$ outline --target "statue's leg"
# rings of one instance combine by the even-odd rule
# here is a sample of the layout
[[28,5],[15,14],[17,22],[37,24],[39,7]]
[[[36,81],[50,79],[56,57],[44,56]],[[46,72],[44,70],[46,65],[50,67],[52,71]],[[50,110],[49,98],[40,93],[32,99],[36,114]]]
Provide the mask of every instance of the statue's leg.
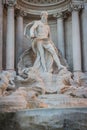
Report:
[[33,66],[34,67],[38,68],[40,65],[40,56],[38,50],[37,53],[36,59]]
[[67,68],[65,66],[61,65],[59,58],[57,55],[55,50],[53,46],[49,43],[50,44],[48,44],[45,46],[44,46],[47,50],[48,51],[50,52],[53,57],[54,61],[55,61],[57,66],[58,66],[58,69],[65,68]]
[[44,71],[47,71],[46,67],[44,54],[44,50],[43,45],[42,47],[43,41],[41,39],[39,42],[38,40],[37,47],[37,48],[39,52],[41,59],[41,63]]

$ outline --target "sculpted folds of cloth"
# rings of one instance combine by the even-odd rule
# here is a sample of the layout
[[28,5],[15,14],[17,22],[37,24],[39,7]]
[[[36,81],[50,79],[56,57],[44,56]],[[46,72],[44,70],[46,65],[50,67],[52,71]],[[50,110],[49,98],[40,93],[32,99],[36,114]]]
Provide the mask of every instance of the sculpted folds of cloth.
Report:
[[45,11],[44,11],[42,12],[41,13],[41,20],[35,21],[26,25],[24,33],[26,37],[27,35],[29,38],[29,35],[25,32],[27,32],[28,26],[32,26],[30,28],[30,37],[32,40],[32,48],[34,52],[36,55],[36,59],[34,63],[33,67],[38,69],[42,72],[52,72],[53,66],[52,68],[54,60],[59,70],[62,69],[67,68],[61,64],[59,58],[57,54],[58,53],[56,48],[50,37],[50,28],[47,21],[48,15],[49,14]]

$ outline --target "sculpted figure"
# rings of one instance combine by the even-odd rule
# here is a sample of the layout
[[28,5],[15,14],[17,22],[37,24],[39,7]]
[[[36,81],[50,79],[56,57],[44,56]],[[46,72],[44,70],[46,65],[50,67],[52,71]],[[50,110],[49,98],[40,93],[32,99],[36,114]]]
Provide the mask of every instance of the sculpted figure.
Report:
[[[41,68],[42,66],[42,70],[45,72],[51,72],[52,70],[53,61],[55,61],[56,65],[57,65],[58,69],[63,69],[66,67],[64,66],[60,63],[60,60],[57,54],[57,50],[55,46],[50,37],[50,28],[47,21],[48,15],[49,14],[45,11],[44,11],[42,12],[41,13],[41,20],[36,21],[33,23],[32,24],[33,24],[30,29],[30,37],[33,41],[32,42],[32,48],[34,52],[35,54],[36,52],[36,59],[34,63],[34,66],[32,67]],[[31,24],[29,24],[27,25],[26,25],[24,33],[26,36],[26,31],[27,27]]]

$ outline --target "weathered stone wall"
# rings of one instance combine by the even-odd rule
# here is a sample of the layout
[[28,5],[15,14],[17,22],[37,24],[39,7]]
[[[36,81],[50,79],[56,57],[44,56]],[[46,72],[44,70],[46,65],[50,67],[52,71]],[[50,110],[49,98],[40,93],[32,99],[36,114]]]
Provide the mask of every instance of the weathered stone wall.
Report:
[[72,109],[43,109],[29,110],[21,111],[13,113],[0,113],[0,130],[87,130],[87,109],[83,108],[79,109],[73,108],[75,109],[70,108]]

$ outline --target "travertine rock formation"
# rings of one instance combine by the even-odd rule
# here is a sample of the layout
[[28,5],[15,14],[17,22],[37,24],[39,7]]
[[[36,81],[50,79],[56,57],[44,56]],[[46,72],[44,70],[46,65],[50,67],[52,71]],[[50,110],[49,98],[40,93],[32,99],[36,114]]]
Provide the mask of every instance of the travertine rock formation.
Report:
[[3,71],[0,75],[0,95],[4,95],[7,89],[13,90],[14,88],[15,90],[15,85],[13,79],[14,79],[11,74],[11,73],[7,71]]

